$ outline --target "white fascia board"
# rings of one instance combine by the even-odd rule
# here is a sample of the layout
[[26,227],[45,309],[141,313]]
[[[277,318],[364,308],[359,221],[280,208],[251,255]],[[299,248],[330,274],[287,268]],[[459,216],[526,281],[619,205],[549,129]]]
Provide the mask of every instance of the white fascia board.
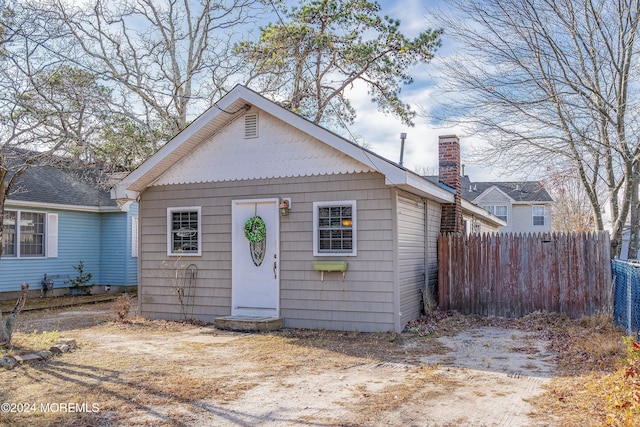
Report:
[[110,192],[112,200],[133,201],[137,201],[140,193],[138,191],[128,190],[125,186],[124,182],[117,186],[112,188]]
[[7,200],[5,203],[5,209],[17,209],[23,207],[34,209],[49,210],[64,210],[71,211],[94,212],[102,213],[105,212],[121,212],[120,208],[112,206],[104,207],[93,206],[71,205],[25,201]]
[[495,189],[496,190],[505,196],[509,200],[511,204],[515,203],[515,199],[514,199],[499,188],[496,185],[492,186],[487,189],[474,199],[474,203],[476,203],[476,204],[480,203],[483,198],[493,190]]
[[434,183],[408,171],[404,171],[405,176],[405,180],[404,184],[417,191],[422,195],[427,197],[440,203],[454,203],[454,193],[450,192]]
[[[164,167],[160,168],[161,163],[175,153],[177,149],[192,138],[211,121],[221,114],[227,114],[222,111],[232,103],[236,98],[229,98],[235,89],[223,98],[215,105],[211,107],[203,113],[193,122],[174,137],[141,165],[124,178],[112,191],[112,199],[122,199],[135,200],[140,191],[131,190],[132,186],[140,187],[140,185],[135,185],[146,175],[153,172],[145,181],[141,187],[145,187],[155,180],[179,159],[177,158],[172,162]],[[199,139],[193,139],[194,146],[200,143]]]
[[[119,186],[125,187],[136,182],[145,175],[150,172],[164,160],[172,154],[179,147],[186,141],[193,137],[195,133],[204,127],[208,122],[221,113],[219,109],[215,107],[211,107],[204,113],[161,148],[141,165],[123,179]],[[160,175],[164,170],[156,174]]]
[[506,222],[501,219],[490,213],[484,209],[462,198],[462,206],[463,212],[471,214],[480,217],[486,221],[503,227],[507,225]]
[[243,87],[238,87],[243,91],[242,98],[248,103],[283,121],[305,133],[319,140],[333,148],[374,169],[379,171],[387,176],[388,166],[390,166],[401,171],[399,167],[391,165],[388,160],[353,143],[332,132],[327,130],[316,124],[290,111]]

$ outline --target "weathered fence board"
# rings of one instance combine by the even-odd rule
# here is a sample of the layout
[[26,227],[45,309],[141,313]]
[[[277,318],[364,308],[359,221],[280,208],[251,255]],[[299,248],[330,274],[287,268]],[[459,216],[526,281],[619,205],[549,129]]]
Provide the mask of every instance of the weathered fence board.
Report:
[[607,232],[592,233],[502,234],[465,235],[461,234],[440,234],[438,242],[439,271],[438,275],[439,307],[445,310],[456,310],[466,314],[477,314],[489,316],[520,317],[538,310],[563,313],[572,318],[578,318],[584,315],[590,316],[611,309],[611,276],[609,236]]

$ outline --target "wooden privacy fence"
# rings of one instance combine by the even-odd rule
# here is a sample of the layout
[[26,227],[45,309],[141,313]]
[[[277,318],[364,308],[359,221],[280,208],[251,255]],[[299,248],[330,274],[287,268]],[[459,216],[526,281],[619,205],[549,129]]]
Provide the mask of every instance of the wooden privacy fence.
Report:
[[467,314],[478,314],[487,316],[520,317],[538,310],[563,313],[572,318],[578,318],[584,315],[590,316],[611,309],[611,276],[609,236],[607,232],[593,233],[505,234],[464,235],[460,234],[440,234],[438,242],[438,291],[439,307],[444,310],[455,310]]

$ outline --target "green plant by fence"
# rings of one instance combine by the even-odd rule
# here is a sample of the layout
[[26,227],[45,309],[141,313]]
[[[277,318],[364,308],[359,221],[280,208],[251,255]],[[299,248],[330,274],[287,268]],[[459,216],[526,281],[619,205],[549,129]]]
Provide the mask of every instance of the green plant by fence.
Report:
[[466,314],[478,314],[487,316],[520,317],[538,310],[563,313],[572,318],[592,315],[611,310],[611,274],[609,237],[607,232],[590,233],[504,234],[465,235],[461,234],[440,234],[438,244],[438,293],[439,307],[444,310],[456,310]]

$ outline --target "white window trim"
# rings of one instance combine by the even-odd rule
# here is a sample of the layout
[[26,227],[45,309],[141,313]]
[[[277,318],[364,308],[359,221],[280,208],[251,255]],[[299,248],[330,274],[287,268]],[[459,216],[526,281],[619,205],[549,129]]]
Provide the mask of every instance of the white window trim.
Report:
[[[201,256],[202,250],[202,240],[203,236],[202,231],[202,221],[201,206],[193,206],[191,207],[171,207],[167,208],[167,228],[166,232],[167,240],[167,256],[178,256],[182,257]],[[197,224],[198,232],[198,248],[197,252],[181,253],[183,252],[173,252],[172,249],[172,214],[178,212],[193,212],[196,211],[198,216]]]
[[49,213],[46,215],[45,236],[46,258],[58,258],[58,213]]
[[[546,218],[546,210],[544,205],[533,205],[532,208],[532,226],[537,227],[542,227],[546,226],[547,219]],[[535,224],[535,217],[539,217],[541,216],[543,219],[543,224]],[[535,210],[535,208],[541,208],[543,212],[543,214],[541,215],[536,215],[534,214]]]
[[131,219],[131,258],[138,258],[139,254],[138,253],[139,249],[138,248],[138,238],[139,220],[139,216],[132,216]]
[[[348,200],[346,201],[331,201],[313,202],[313,255],[319,257],[330,256],[334,256],[350,257],[357,256],[357,215],[356,200]],[[319,232],[318,228],[319,224],[318,211],[319,207],[334,206],[344,206],[346,205],[350,205],[352,209],[352,252],[319,252]]]
[[[57,251],[57,227],[55,229],[51,228],[54,220],[57,226],[58,215],[40,211],[36,211],[15,209],[5,209],[5,212],[10,211],[16,213],[16,220],[15,255],[10,255],[2,254],[2,258],[13,259],[42,259],[50,257],[54,258],[58,256]],[[20,227],[22,213],[29,213],[44,214],[44,228],[43,255],[32,255],[24,256],[21,252],[21,225]]]

